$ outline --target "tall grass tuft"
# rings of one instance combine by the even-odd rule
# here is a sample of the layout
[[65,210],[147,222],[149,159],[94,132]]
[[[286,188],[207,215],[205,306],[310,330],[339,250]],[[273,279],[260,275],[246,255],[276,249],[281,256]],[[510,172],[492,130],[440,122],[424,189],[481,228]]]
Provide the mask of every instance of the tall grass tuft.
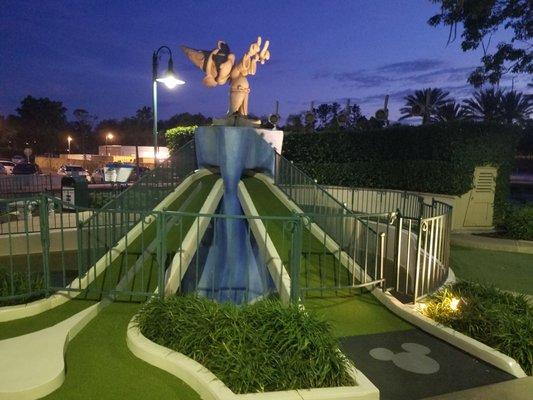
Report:
[[14,271],[12,276],[6,269],[0,268],[0,307],[25,303],[45,297],[45,283],[43,273],[31,273],[29,281],[27,272]]
[[336,340],[331,333],[328,324],[294,306],[284,307],[277,300],[265,300],[252,305],[238,306],[231,304],[218,304],[206,299],[189,296],[176,296],[164,300],[155,299],[144,306],[136,317],[136,322],[143,335],[156,343],[180,352],[197,361],[209,369],[235,393],[244,393],[355,385],[354,381],[349,372],[347,359],[338,349]]
[[[504,292],[492,286],[470,282],[462,281],[446,287],[429,298],[424,309],[423,313],[436,321],[452,328],[494,348],[516,360],[528,375],[532,375],[533,363],[533,308],[528,302],[525,296]],[[459,299],[458,304],[455,310],[451,307],[452,299]]]

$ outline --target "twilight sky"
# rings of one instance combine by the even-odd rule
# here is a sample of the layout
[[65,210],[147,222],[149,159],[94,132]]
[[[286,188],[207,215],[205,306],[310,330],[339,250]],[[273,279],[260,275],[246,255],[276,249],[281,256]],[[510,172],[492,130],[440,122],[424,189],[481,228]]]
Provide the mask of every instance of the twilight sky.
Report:
[[[188,62],[178,46],[182,44],[201,49],[213,49],[218,39],[225,40],[238,58],[258,35],[270,40],[271,60],[258,67],[257,75],[249,78],[252,89],[249,112],[259,115],[272,113],[275,100],[279,100],[281,117],[307,109],[310,102],[344,102],[349,98],[360,105],[364,114],[371,115],[381,106],[385,94],[391,94],[390,110],[392,119],[397,119],[403,96],[413,90],[431,86],[445,88],[458,98],[468,96],[472,89],[466,82],[467,73],[479,62],[480,52],[462,53],[459,40],[446,47],[448,31],[446,27],[432,28],[425,22],[438,8],[428,0],[402,0],[300,1],[278,0],[263,1],[179,0],[170,1],[66,0],[2,0],[0,8],[0,114],[14,113],[21,99],[29,94],[63,101],[71,118],[73,109],[84,108],[101,119],[127,117],[144,105],[151,105],[151,53],[164,43],[173,49],[175,69],[187,84],[172,91],[162,87],[159,92],[160,117],[165,118],[180,112],[200,112],[209,116],[223,116],[227,106],[228,86],[209,89],[201,84],[202,72]],[[515,79],[515,88],[524,89],[526,78]],[[502,83],[510,86],[510,77]],[[166,65],[165,55],[161,65]]]

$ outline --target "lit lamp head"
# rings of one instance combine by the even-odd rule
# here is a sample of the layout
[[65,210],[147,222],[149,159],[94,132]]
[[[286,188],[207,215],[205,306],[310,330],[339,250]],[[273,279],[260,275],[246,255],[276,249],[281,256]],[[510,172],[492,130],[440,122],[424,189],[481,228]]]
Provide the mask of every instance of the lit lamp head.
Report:
[[113,135],[113,134],[109,132],[106,136],[106,137],[108,140],[112,140],[114,136]]
[[185,82],[182,80],[178,79],[174,71],[172,58],[170,58],[168,62],[168,68],[164,75],[161,77],[156,79],[157,82],[163,83],[168,87],[166,88],[172,89],[179,85],[183,85]]

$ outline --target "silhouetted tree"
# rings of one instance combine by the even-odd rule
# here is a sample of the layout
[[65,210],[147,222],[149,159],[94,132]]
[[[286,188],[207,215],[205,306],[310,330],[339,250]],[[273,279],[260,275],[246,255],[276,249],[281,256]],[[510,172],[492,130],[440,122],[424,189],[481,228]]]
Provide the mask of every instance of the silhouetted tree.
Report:
[[510,124],[515,123],[523,126],[527,121],[531,119],[531,115],[533,112],[533,97],[530,95],[525,95],[522,93],[511,90],[501,94],[501,112],[503,121]]
[[37,151],[44,152],[50,152],[57,151],[65,147],[66,136],[63,132],[67,125],[66,110],[61,101],[54,101],[47,98],[36,98],[28,96],[22,100],[19,108],[17,108],[17,114],[9,119],[14,131],[15,147],[21,149],[26,146],[33,146]]
[[435,119],[440,122],[448,122],[458,120],[464,118],[464,113],[461,104],[454,101],[451,101],[437,108],[436,112]]
[[[481,46],[483,51],[481,61],[483,65],[475,69],[468,79],[470,83],[477,87],[486,82],[494,84],[499,82],[502,75],[508,72],[529,74],[533,73],[533,57],[531,40],[533,37],[531,0],[432,0],[440,6],[440,11],[429,19],[428,23],[433,26],[444,25],[450,28],[448,39],[449,44],[456,39],[458,27],[462,27],[461,39],[462,37],[461,47],[464,52],[475,50]],[[512,33],[512,37],[505,41],[501,41],[497,44],[494,53],[489,50],[491,40],[494,33],[501,27]]]
[[494,88],[486,89],[480,90],[474,93],[472,98],[463,101],[464,105],[463,106],[465,116],[469,119],[480,121],[502,121],[501,103],[502,91]]
[[450,93],[438,88],[426,88],[421,90],[416,90],[414,94],[405,97],[405,106],[400,109],[401,115],[400,120],[415,117],[422,117],[422,124],[426,124],[436,120],[437,110],[451,100],[448,96]]

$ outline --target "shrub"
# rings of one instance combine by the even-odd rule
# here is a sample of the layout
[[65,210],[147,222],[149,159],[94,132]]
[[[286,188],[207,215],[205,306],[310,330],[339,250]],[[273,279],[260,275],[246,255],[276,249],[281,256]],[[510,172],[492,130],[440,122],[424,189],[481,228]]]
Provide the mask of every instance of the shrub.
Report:
[[136,322],[144,336],[161,345],[180,352],[202,364],[211,371],[235,393],[242,393],[353,385],[353,380],[349,374],[346,357],[337,349],[337,342],[330,332],[328,324],[303,311],[296,305],[283,307],[279,301],[265,300],[252,305],[238,306],[229,303],[219,304],[206,299],[189,296],[176,296],[164,300],[156,299],[146,304],[136,317]]
[[[18,304],[22,304],[41,298],[45,296],[45,285],[44,278],[42,273],[31,273],[29,281],[27,272],[14,271],[12,275],[5,268],[0,268],[0,306],[6,306]],[[17,296],[14,298],[8,299],[11,296]],[[7,298],[2,301],[1,298]]]
[[521,205],[509,205],[505,212],[501,226],[505,231],[505,235],[511,238],[519,240],[533,240],[533,204],[525,204]]
[[[533,363],[533,307],[528,302],[524,295],[517,295],[501,291],[492,286],[462,281],[453,284],[430,296],[423,311],[424,314],[436,321],[452,328],[492,347],[516,360],[528,375],[532,375]],[[453,298],[460,299],[457,309],[453,311],[451,304]]]
[[193,139],[196,130],[199,126],[194,125],[190,126],[178,126],[174,128],[169,129],[165,132],[165,136],[166,142],[170,152],[171,153],[175,151],[188,142]]
[[[462,121],[420,126],[395,126],[385,129],[365,131],[324,131],[312,134],[297,134],[287,135],[284,140],[283,153],[288,159],[298,164],[314,178],[320,179],[323,184],[337,184],[341,180],[345,186],[357,186],[391,188],[416,191],[423,187],[432,192],[444,194],[460,195],[471,189],[473,181],[473,171],[476,166],[490,164],[498,167],[495,219],[499,219],[509,194],[508,182],[510,173],[513,167],[516,149],[523,132],[519,127],[497,124]],[[336,178],[335,167],[343,179]],[[319,174],[321,167],[330,171]]]

